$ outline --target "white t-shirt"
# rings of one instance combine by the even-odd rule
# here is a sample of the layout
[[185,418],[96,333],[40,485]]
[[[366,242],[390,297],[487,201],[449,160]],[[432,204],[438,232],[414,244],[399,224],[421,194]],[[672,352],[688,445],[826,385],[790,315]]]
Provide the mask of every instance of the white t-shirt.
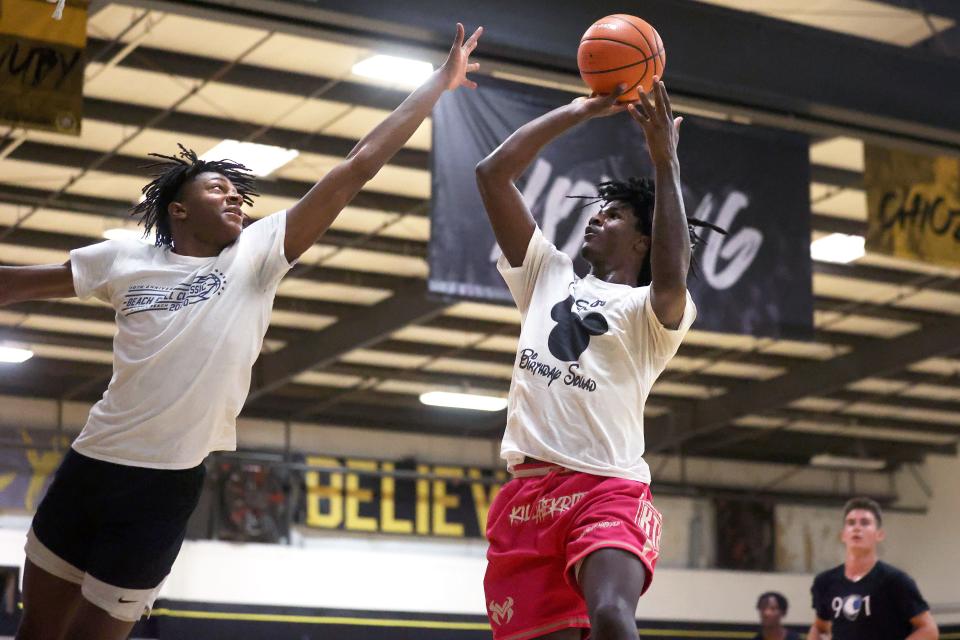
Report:
[[291,266],[284,256],[286,212],[280,212],[255,222],[242,231],[238,239],[215,257],[188,257],[136,240],[110,240],[72,251],[70,257],[76,294],[82,299],[93,296],[110,304],[116,311],[117,332],[113,344],[113,375],[105,394],[90,411],[87,423],[72,447],[85,456],[114,463],[162,469],[182,469],[199,465],[210,451],[236,449],[236,419],[248,394],[252,366],[259,355],[279,281]]
[[589,275],[581,279],[575,275],[571,258],[557,249],[536,229],[529,243],[522,267],[512,268],[503,256],[497,264],[521,312],[521,331],[510,391],[506,431],[500,453],[511,468],[527,456],[587,473],[651,482],[649,468],[644,458],[643,408],[651,387],[675,352],[697,314],[689,292],[681,324],[673,331],[662,326],[651,307],[648,288],[608,283]]

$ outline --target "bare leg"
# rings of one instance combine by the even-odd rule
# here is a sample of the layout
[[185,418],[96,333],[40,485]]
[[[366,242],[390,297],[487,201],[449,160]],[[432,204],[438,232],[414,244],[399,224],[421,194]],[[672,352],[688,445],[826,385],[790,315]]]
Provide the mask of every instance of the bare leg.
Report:
[[605,548],[590,554],[583,562],[580,573],[580,585],[586,600],[591,622],[591,640],[637,640],[637,631],[635,613],[645,579],[646,571],[644,565],[635,555],[621,549]]
[[83,599],[79,606],[65,640],[125,640],[129,635],[135,623],[116,619],[100,608],[88,601]]
[[59,640],[66,637],[66,633],[82,600],[80,586],[57,577],[38,567],[27,558],[25,565],[23,598],[24,612],[16,636],[17,640]]

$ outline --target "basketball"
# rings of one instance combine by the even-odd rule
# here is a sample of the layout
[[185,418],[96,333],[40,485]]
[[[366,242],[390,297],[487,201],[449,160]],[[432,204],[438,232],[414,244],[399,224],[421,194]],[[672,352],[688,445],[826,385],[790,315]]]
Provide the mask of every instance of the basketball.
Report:
[[626,84],[628,88],[618,101],[625,102],[638,100],[640,86],[645,93],[651,90],[654,76],[662,77],[666,60],[663,42],[654,27],[640,18],[624,14],[613,14],[596,21],[586,31],[580,41],[577,58],[580,74],[586,84],[597,94],[611,94],[619,84]]

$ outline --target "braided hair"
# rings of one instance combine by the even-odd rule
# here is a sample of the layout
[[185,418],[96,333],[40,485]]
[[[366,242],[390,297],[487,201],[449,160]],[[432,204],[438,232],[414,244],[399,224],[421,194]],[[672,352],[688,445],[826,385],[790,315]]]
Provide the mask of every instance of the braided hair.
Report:
[[142,188],[143,199],[131,208],[131,216],[140,216],[145,236],[155,229],[156,235],[155,243],[158,247],[172,244],[173,240],[168,210],[169,205],[180,197],[182,187],[198,175],[205,172],[215,172],[225,177],[234,185],[246,205],[252,205],[254,197],[259,195],[255,190],[255,179],[248,168],[242,164],[228,159],[211,161],[200,159],[194,151],[178,144],[180,150],[178,154],[171,156],[153,153],[148,154],[161,160],[150,164],[144,168],[156,170],[152,173],[154,179]]
[[[655,198],[655,185],[652,179],[632,177],[625,181],[614,180],[601,182],[597,186],[597,194],[593,196],[568,196],[587,200],[583,207],[600,202],[604,206],[613,202],[622,202],[630,205],[634,213],[637,231],[651,237]],[[695,228],[706,228],[725,235],[727,231],[711,223],[687,216],[691,246],[694,250],[703,240]],[[651,259],[651,252],[647,251],[638,276],[638,286],[646,286],[652,282]],[[696,275],[696,262],[691,258],[693,271]]]

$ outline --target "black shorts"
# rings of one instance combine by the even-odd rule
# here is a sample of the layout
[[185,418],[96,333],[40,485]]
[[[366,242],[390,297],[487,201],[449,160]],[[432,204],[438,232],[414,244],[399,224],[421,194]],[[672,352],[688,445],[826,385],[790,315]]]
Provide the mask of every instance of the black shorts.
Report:
[[69,449],[37,511],[32,524],[33,542],[28,538],[27,555],[35,564],[61,578],[82,584],[87,595],[87,576],[92,577],[100,592],[107,586],[120,590],[145,593],[157,589],[169,573],[182,545],[188,520],[199,500],[205,475],[204,465],[182,470],[154,469],[123,465],[92,459]]

